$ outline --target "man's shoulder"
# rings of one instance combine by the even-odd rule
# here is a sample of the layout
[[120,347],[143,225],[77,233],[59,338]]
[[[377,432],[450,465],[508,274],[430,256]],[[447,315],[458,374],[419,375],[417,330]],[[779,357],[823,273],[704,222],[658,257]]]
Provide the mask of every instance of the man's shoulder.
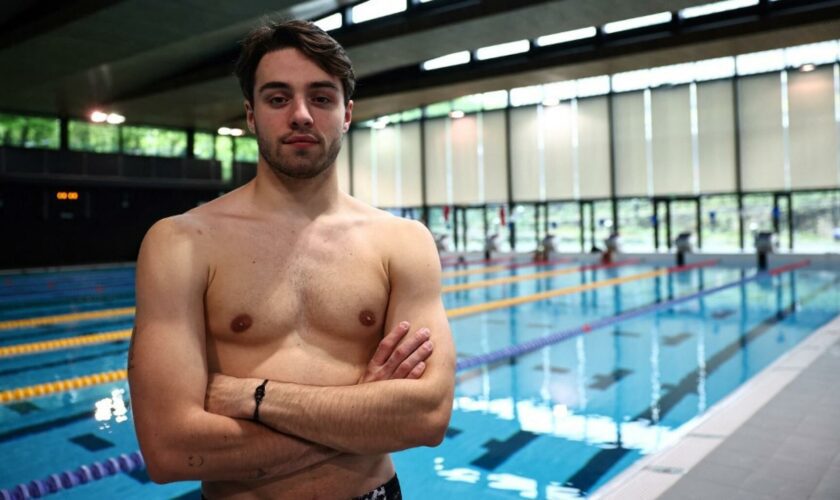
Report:
[[201,235],[208,227],[208,221],[202,215],[194,213],[192,211],[181,214],[167,217],[159,220],[153,224],[147,233],[147,238],[164,239],[188,239],[196,235]]
[[371,215],[369,218],[372,228],[377,231],[384,231],[382,234],[395,236],[401,239],[407,238],[413,241],[422,240],[426,238],[431,238],[431,234],[427,227],[419,221],[396,216],[386,211],[378,209],[374,209],[377,213]]
[[181,214],[175,215],[158,220],[148,231],[147,236],[163,238],[186,239],[200,239],[204,236],[223,228],[225,220],[235,216],[237,205],[236,201],[237,195],[235,190],[189,210]]

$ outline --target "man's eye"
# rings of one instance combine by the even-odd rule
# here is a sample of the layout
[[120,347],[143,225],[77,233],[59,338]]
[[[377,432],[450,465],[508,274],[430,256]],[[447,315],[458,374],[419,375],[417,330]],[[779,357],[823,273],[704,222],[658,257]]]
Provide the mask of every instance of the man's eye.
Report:
[[333,101],[329,98],[324,96],[318,96],[313,99],[316,103],[323,104],[328,104]]
[[277,97],[272,97],[269,99],[269,103],[273,105],[277,105],[285,103],[287,100],[283,97],[279,97],[275,96]]

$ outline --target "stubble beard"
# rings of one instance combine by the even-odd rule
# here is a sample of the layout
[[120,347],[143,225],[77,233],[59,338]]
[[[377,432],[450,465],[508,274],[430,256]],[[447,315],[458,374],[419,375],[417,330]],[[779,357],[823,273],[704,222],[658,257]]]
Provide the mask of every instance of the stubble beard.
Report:
[[296,150],[285,154],[283,150],[283,138],[274,140],[268,137],[262,136],[257,128],[256,132],[259,154],[277,177],[288,177],[296,179],[310,179],[318,176],[328,169],[334,164],[340,151],[343,134],[333,141],[326,144],[326,148],[323,153],[319,154],[305,150]]

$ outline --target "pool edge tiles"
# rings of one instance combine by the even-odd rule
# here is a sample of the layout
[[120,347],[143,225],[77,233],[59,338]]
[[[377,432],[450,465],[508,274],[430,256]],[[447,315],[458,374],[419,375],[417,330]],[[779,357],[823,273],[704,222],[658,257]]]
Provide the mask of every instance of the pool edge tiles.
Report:
[[840,314],[818,329],[727,396],[695,421],[684,425],[682,438],[671,446],[653,454],[643,457],[593,493],[591,498],[609,500],[631,498],[635,500],[654,499],[662,495],[718,446],[722,443],[784,389],[815,361],[840,341]]

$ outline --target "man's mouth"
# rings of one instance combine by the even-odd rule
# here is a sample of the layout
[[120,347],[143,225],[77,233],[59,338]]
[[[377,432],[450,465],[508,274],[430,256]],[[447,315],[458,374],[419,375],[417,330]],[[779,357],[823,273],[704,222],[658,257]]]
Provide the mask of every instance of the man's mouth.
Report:
[[290,145],[303,147],[317,144],[319,143],[318,139],[313,136],[309,135],[294,135],[285,139],[283,142]]

